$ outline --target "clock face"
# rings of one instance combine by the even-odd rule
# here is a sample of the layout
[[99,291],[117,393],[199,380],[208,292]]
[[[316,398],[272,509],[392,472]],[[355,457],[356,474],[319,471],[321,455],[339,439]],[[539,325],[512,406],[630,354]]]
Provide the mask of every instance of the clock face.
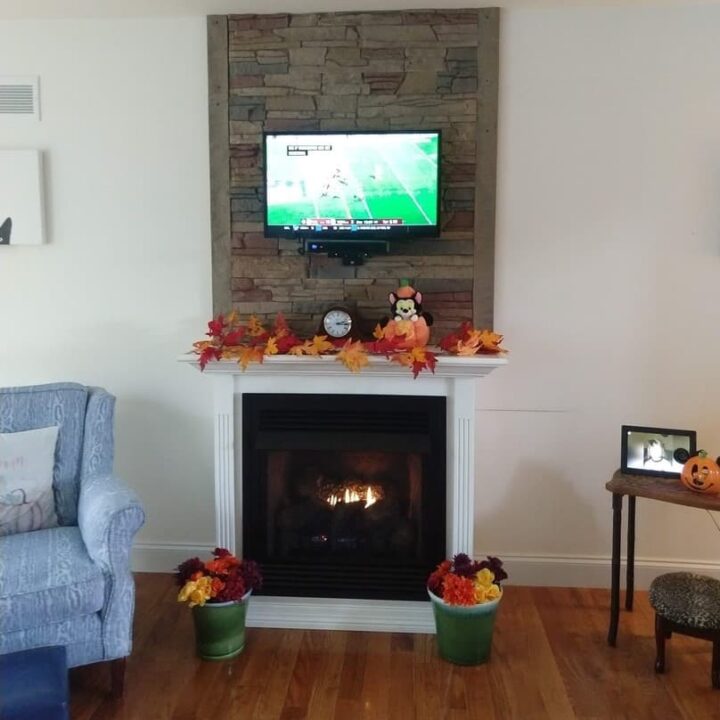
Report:
[[331,338],[342,338],[350,334],[352,323],[352,319],[348,312],[340,309],[336,309],[328,311],[323,319],[323,328]]

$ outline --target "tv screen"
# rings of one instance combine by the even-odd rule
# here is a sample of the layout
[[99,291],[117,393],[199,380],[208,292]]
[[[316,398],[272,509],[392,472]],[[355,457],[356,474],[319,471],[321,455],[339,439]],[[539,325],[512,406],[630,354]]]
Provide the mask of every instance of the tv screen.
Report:
[[365,132],[265,133],[265,234],[270,237],[297,237],[321,239],[385,239],[418,236],[430,237],[439,235],[439,161],[440,133],[436,131],[404,131],[400,132]]

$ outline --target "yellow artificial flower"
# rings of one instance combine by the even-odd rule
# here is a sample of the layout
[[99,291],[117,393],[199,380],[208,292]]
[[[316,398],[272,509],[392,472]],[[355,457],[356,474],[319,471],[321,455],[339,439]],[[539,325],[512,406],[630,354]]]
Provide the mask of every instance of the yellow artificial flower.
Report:
[[212,581],[210,577],[204,576],[195,581],[188,581],[181,589],[178,595],[178,601],[181,602],[189,601],[189,606],[193,607],[197,605],[203,606],[207,600],[211,598],[212,585]]
[[489,568],[484,568],[476,573],[476,584],[481,586],[485,588],[489,588],[494,582],[495,578],[494,574]]
[[488,589],[481,585],[476,583],[474,587],[475,595],[475,600],[478,605],[487,601],[487,595]]
[[486,596],[486,600],[489,601],[494,600],[500,597],[503,592],[497,584],[491,584],[489,588],[487,588]]

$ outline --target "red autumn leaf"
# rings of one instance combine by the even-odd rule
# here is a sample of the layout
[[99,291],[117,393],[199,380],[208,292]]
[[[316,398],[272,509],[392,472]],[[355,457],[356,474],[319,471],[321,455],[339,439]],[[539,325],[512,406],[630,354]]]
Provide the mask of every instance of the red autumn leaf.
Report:
[[239,345],[241,341],[245,334],[245,329],[243,326],[239,326],[238,328],[231,331],[226,334],[223,340],[223,344],[227,346],[235,346]]
[[207,335],[211,337],[218,338],[222,336],[226,324],[222,313],[214,319],[208,322],[208,331]]
[[222,356],[222,353],[220,349],[211,345],[208,345],[201,350],[200,355],[199,362],[201,370],[204,370],[209,361],[214,360],[220,360]]
[[368,352],[374,354],[381,354],[387,357],[399,350],[404,341],[403,336],[395,336],[391,338],[384,337],[370,342],[365,343],[365,347]]
[[302,344],[302,341],[295,335],[291,333],[280,336],[276,336],[276,341],[278,352],[278,354],[288,354],[292,348]]

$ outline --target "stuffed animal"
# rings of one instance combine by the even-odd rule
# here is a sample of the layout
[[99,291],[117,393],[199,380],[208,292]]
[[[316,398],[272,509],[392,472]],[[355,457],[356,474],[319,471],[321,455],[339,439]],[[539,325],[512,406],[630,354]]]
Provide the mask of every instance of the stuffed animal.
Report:
[[429,327],[432,325],[433,319],[431,315],[422,310],[422,293],[411,286],[408,281],[402,281],[401,286],[397,291],[389,293],[389,300],[391,304],[391,317],[384,329],[385,336],[389,339],[401,336],[405,338],[399,347],[407,349],[417,346],[424,346],[428,344],[430,333]]

